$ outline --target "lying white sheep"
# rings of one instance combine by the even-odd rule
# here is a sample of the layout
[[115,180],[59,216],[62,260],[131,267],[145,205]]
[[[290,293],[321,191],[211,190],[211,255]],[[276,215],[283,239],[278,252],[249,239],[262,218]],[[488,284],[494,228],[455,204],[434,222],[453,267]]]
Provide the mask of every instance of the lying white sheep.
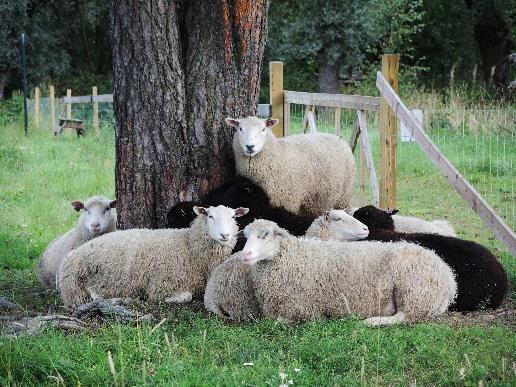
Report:
[[[424,233],[437,234],[446,236],[457,237],[456,233],[452,225],[447,220],[433,220],[429,221],[414,217],[398,215],[399,210],[395,209],[390,212],[394,221],[395,232],[412,233]],[[351,212],[353,213],[360,208],[353,208]]]
[[399,211],[394,209],[392,219],[393,219],[396,232],[409,233],[423,233],[438,234],[446,236],[456,237],[457,235],[452,225],[447,220],[437,220],[427,221],[419,218],[399,215],[394,215]]
[[293,320],[308,320],[316,318],[329,318],[355,314],[366,318],[366,323],[373,325],[382,325],[405,321],[416,321],[421,318],[444,313],[456,295],[457,287],[452,270],[434,253],[419,246],[403,242],[397,243],[367,242],[341,242],[293,237],[274,223],[266,220],[257,220],[245,228],[247,241],[242,254],[243,261],[253,266],[250,272],[256,299],[264,316]]
[[47,248],[41,256],[39,260],[37,272],[40,282],[46,287],[50,289],[55,289],[56,285],[56,276],[59,266],[68,252],[78,247],[91,239],[112,231],[116,229],[116,210],[111,210],[116,207],[116,201],[100,196],[96,196],[88,199],[83,202],[79,201],[75,201],[70,203],[77,212],[84,210],[79,219],[75,227],[63,235],[54,240]]
[[242,261],[242,253],[240,250],[221,264],[213,271],[207,283],[204,295],[204,304],[206,309],[222,318],[241,322],[260,317],[259,307],[255,299],[249,272],[251,267]]
[[202,293],[209,275],[221,262],[229,257],[235,244],[238,230],[235,218],[246,215],[248,208],[233,209],[221,206],[207,208],[194,207],[197,217],[187,229],[162,229],[158,230],[136,229],[113,232],[90,242],[69,253],[61,265],[58,275],[58,285],[65,305],[76,305],[88,301],[89,295],[111,298],[123,297],[180,303],[189,301]]
[[226,123],[237,128],[233,140],[233,146],[237,174],[246,177],[262,188],[269,195],[271,206],[280,207],[297,214],[316,216],[332,208],[341,208],[351,210],[351,203],[355,170],[355,162],[349,145],[337,136],[328,134],[316,133],[291,136],[277,139],[269,128],[277,124],[278,120],[273,118],[264,120],[254,117],[248,117],[239,119],[227,118]]
[[[251,319],[260,317],[261,313],[259,306],[255,298],[249,273],[251,267],[242,261],[242,251],[232,254],[231,258],[219,265],[212,273],[205,289],[204,302],[206,309],[222,318],[235,321],[247,321]],[[306,232],[305,237],[327,240],[337,238],[347,240],[362,239],[368,237],[368,230],[365,225],[342,210],[326,211],[324,215],[316,218]]]

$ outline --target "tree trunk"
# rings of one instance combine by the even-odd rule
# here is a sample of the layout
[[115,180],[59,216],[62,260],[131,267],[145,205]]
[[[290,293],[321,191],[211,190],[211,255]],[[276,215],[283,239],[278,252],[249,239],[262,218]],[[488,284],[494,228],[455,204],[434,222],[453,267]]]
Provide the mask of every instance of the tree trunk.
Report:
[[7,96],[6,95],[6,90],[8,81],[6,76],[2,74],[0,74],[0,100],[5,100]]
[[138,227],[157,228],[165,226],[167,210],[178,201],[195,199],[225,181],[235,173],[231,148],[232,130],[223,123],[226,116],[244,116],[254,114],[258,100],[260,67],[265,41],[268,0],[216,0],[208,2],[200,0],[179,1],[161,0],[150,2],[134,0],[111,0],[110,5],[110,33],[113,56],[113,67],[116,152],[116,192],[118,203],[118,226],[123,229]]
[[320,63],[319,70],[318,80],[319,88],[319,92],[324,93],[337,93],[339,84],[338,77],[338,71],[337,66],[330,64],[324,63]]

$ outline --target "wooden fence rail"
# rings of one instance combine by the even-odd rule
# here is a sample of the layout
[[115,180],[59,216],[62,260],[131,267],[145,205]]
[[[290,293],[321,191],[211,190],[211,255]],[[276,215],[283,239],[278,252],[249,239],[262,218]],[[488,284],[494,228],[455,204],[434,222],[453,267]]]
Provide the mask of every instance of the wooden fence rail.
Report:
[[410,131],[412,136],[418,144],[421,149],[438,169],[450,184],[479,216],[487,227],[491,230],[501,243],[505,245],[511,254],[516,255],[516,235],[504,221],[495,212],[483,198],[440,151],[430,138],[424,131],[422,127],[392,88],[381,72],[377,72],[377,76],[376,85],[391,108],[399,118]]

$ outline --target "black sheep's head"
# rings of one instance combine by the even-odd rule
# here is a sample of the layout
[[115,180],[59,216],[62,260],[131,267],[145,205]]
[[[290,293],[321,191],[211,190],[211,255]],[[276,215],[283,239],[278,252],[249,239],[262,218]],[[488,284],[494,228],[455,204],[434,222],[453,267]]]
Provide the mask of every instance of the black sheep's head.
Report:
[[369,205],[360,208],[354,212],[353,217],[363,223],[371,230],[379,230],[381,229],[394,231],[394,222],[391,216],[399,211],[395,210],[387,212],[380,209],[371,205]]

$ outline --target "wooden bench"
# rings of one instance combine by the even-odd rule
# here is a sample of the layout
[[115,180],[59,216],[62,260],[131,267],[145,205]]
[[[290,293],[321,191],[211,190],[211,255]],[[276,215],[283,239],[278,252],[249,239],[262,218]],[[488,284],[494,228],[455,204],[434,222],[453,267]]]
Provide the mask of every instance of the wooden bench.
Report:
[[77,137],[83,136],[85,135],[85,131],[82,120],[63,118],[59,118],[59,124],[54,127],[54,136],[55,136],[62,133],[63,129],[68,128],[75,129],[76,131]]

